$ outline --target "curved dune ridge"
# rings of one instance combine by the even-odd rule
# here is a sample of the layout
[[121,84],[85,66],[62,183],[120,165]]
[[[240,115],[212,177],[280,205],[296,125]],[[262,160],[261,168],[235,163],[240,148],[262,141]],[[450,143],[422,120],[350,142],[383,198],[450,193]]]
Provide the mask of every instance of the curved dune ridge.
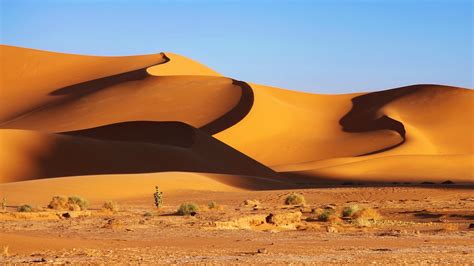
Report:
[[74,186],[82,186],[77,182],[106,179],[112,186],[116,177],[118,186],[127,186],[126,182],[143,182],[149,176],[166,176],[158,172],[174,172],[166,182],[179,184],[181,174],[186,180],[199,179],[195,186],[183,187],[183,189],[227,189],[231,187],[249,189],[272,189],[292,186],[353,181],[372,183],[387,182],[441,182],[447,180],[466,183],[474,182],[474,92],[470,89],[436,85],[416,85],[375,92],[337,95],[320,95],[287,90],[244,82],[225,77],[200,63],[176,54],[164,53],[149,55],[116,57],[88,56],[56,53],[2,45],[0,49],[2,71],[0,92],[2,101],[0,112],[0,180],[2,189],[18,187],[15,182],[21,182],[22,186],[56,185],[74,179]]

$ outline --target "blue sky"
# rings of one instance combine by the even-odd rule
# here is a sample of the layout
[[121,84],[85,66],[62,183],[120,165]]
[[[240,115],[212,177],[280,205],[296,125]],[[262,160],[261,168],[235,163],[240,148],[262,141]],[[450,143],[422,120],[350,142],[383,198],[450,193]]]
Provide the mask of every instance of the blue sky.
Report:
[[191,1],[91,0],[1,0],[1,43],[18,46],[62,52],[97,55],[130,55],[168,51],[188,56],[205,64],[227,76],[242,80],[297,90],[320,93],[338,93],[379,90],[418,83],[435,83],[473,88],[473,1],[467,0],[295,0]]

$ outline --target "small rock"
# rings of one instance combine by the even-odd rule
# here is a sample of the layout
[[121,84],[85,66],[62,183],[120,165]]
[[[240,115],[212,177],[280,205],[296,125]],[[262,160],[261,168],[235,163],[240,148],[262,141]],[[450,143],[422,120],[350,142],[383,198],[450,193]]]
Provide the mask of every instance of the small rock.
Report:
[[257,251],[257,253],[262,254],[267,254],[268,253],[267,249],[263,248],[259,248]]
[[326,229],[327,232],[332,233],[337,233],[338,231],[335,227],[331,226],[327,226]]
[[474,229],[474,223],[471,223],[468,228],[470,229]]

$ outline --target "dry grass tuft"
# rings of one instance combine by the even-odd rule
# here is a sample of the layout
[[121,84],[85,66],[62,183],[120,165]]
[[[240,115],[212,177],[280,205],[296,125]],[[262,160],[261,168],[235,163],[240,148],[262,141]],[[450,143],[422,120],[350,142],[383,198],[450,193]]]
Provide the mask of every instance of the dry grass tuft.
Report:
[[118,212],[120,209],[120,208],[118,203],[113,201],[105,201],[102,207],[103,210],[114,212]]
[[177,214],[180,215],[184,216],[189,215],[193,216],[196,215],[199,210],[199,208],[197,204],[193,203],[184,203],[182,204],[181,204],[177,211]]
[[381,220],[382,217],[378,211],[374,209],[370,208],[364,208],[359,210],[352,215],[353,222],[357,225],[365,227],[368,227],[372,225],[376,222],[380,220]]
[[286,197],[285,202],[286,205],[304,205],[306,202],[304,196],[301,194],[296,193],[292,193]]
[[10,256],[9,251],[9,246],[3,246],[2,252],[2,256],[4,257],[8,257]]

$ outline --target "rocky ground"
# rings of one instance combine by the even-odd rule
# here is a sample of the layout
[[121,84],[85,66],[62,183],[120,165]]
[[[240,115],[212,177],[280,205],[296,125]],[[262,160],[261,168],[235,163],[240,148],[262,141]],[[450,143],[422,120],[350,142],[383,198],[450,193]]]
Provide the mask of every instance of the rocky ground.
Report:
[[[468,264],[474,262],[474,229],[468,229],[474,221],[474,196],[470,188],[418,187],[327,188],[292,191],[220,192],[186,191],[165,196],[165,206],[159,211],[153,208],[153,199],[132,199],[120,201],[120,212],[102,211],[99,203],[92,204],[88,211],[57,211],[39,207],[36,211],[29,213],[17,213],[13,205],[0,215],[0,246],[3,252],[0,263],[124,263],[239,263],[312,263],[411,264],[415,263],[440,264]],[[369,217],[363,221],[342,217],[341,212],[344,207],[355,205],[374,210],[382,216],[375,219]],[[201,208],[195,216],[178,216],[176,210],[181,202],[195,201]],[[306,205],[284,205],[285,197],[293,192],[304,194]],[[327,221],[321,220],[321,213],[329,209],[335,214]],[[212,209],[207,208],[208,201],[214,201],[219,205]]]

